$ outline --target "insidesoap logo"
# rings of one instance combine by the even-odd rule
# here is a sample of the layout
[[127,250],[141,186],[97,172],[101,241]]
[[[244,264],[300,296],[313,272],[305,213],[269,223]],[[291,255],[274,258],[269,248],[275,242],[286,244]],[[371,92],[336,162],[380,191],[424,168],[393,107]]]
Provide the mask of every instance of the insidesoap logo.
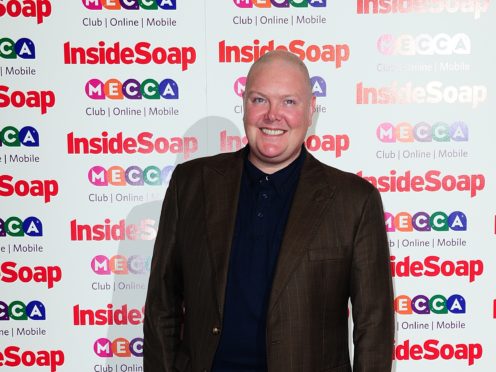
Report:
[[36,266],[32,267],[28,266],[20,266],[19,268],[17,263],[12,261],[4,261],[0,266],[0,280],[5,283],[13,283],[19,281],[23,283],[28,283],[32,282],[39,283],[44,283],[47,287],[49,289],[53,288],[54,284],[59,282],[62,278],[62,269],[58,266]]
[[140,100],[142,99],[157,100],[161,98],[169,100],[179,99],[179,89],[178,85],[174,80],[167,78],[159,82],[154,79],[146,79],[141,82],[132,78],[128,79],[123,82],[117,79],[112,78],[104,82],[98,79],[92,79],[87,82],[85,86],[85,93],[90,99],[97,100],[103,100],[107,99],[116,100]]
[[23,146],[28,147],[39,147],[40,143],[39,134],[37,130],[33,127],[29,126],[22,127],[20,130],[12,126],[8,126],[0,129],[0,147],[4,146],[7,147],[19,147]]
[[386,231],[389,232],[424,232],[435,231],[439,232],[448,231],[466,231],[468,222],[465,214],[460,211],[455,211],[448,214],[442,211],[438,211],[431,214],[421,211],[413,214],[406,212],[400,212],[395,215],[386,211],[385,214]]
[[477,193],[485,188],[485,176],[482,174],[443,175],[441,171],[435,170],[429,170],[423,175],[412,175],[410,170],[406,171],[402,174],[397,174],[397,170],[390,170],[389,175],[381,176],[365,176],[361,170],[357,174],[373,184],[381,192],[432,192],[443,191],[448,192],[457,191],[468,192],[471,197],[475,197]]
[[25,59],[35,59],[36,55],[36,50],[34,42],[30,39],[26,38],[21,38],[16,41],[10,38],[6,37],[0,39],[0,58],[7,59],[18,59],[16,58]]
[[[330,152],[334,152],[336,158],[341,157],[343,153],[349,149],[350,143],[350,139],[348,135],[344,134],[325,134],[323,135],[310,135],[305,139],[304,144],[309,151],[313,152],[317,151]],[[248,143],[246,136],[233,135],[229,135],[225,129],[220,132],[220,152],[230,152],[239,150]]]
[[469,129],[467,124],[462,121],[456,121],[452,123],[438,122],[432,124],[425,122],[420,122],[413,125],[407,122],[402,122],[395,124],[388,122],[384,122],[379,125],[376,130],[377,137],[381,142],[388,143],[403,142],[401,143],[422,142],[466,142],[469,138]]
[[0,216],[0,237],[22,237],[26,236],[33,237],[38,237],[43,236],[43,226],[41,220],[36,217],[32,216],[28,217],[23,220],[16,216],[12,216],[4,219]]
[[143,357],[143,338],[138,338],[140,337],[129,340],[125,338],[119,338],[112,340],[105,338],[101,338],[95,341],[94,346],[94,351],[96,355],[102,358],[106,358],[119,357],[123,358],[138,357]]
[[121,131],[111,137],[107,131],[102,131],[101,136],[89,137],[76,137],[73,132],[67,133],[67,142],[68,154],[146,154],[155,153],[162,154],[167,153],[178,154],[182,154],[185,160],[189,159],[191,155],[198,150],[198,141],[196,137],[176,137],[168,138],[157,136],[150,132],[142,132],[132,137],[125,137]]
[[287,8],[292,7],[296,8],[321,7],[326,7],[326,0],[233,0],[234,4],[239,8],[273,8]]
[[439,359],[446,360],[463,361],[470,366],[474,365],[475,361],[481,358],[483,354],[483,346],[479,343],[461,343],[455,344],[447,343],[445,344],[438,340],[434,339],[430,339],[421,344],[410,343],[410,340],[406,340],[402,343],[394,346],[393,360],[395,359],[399,361],[412,360],[426,360],[431,361]]
[[151,268],[151,256],[133,255],[128,257],[123,255],[115,255],[110,257],[103,255],[96,255],[91,261],[91,267],[94,273],[98,275],[109,275],[113,274],[120,275],[140,275],[149,273]]
[[471,40],[467,34],[462,33],[458,33],[451,36],[445,33],[441,33],[433,35],[424,33],[417,35],[403,34],[396,36],[389,34],[385,34],[380,36],[377,41],[377,48],[379,52],[385,55],[399,55],[403,56],[426,55],[467,55],[471,54]]
[[155,239],[157,232],[156,220],[150,219],[144,219],[135,224],[127,224],[124,219],[119,220],[119,222],[115,224],[108,218],[106,218],[103,224],[97,224],[93,225],[85,224],[79,224],[76,219],[70,221],[70,237],[72,241],[112,241],[135,240],[144,240],[146,241]]
[[403,315],[420,314],[418,315],[439,314],[466,314],[466,301],[463,296],[456,294],[446,297],[440,294],[429,297],[422,295],[417,295],[412,298],[407,295],[400,295],[395,298],[394,303],[394,308],[397,313]]
[[458,86],[452,85],[445,86],[444,82],[438,81],[433,81],[429,82],[424,85],[417,86],[410,82],[402,84],[394,80],[389,86],[375,87],[366,87],[362,82],[356,83],[356,104],[436,104],[440,103],[457,104],[467,104],[476,109],[480,104],[486,101],[488,93],[486,85],[462,85]]
[[7,197],[15,196],[22,197],[42,197],[44,202],[45,203],[49,203],[53,197],[58,195],[59,188],[58,183],[56,180],[14,180],[13,176],[3,174],[5,175],[0,175],[0,196]]
[[62,366],[65,361],[65,356],[63,350],[22,350],[19,346],[11,345],[0,351],[0,366],[13,367],[18,367],[18,370],[25,370],[30,367],[48,367],[51,372],[56,372],[58,367]]
[[7,321],[11,320],[18,321],[28,320],[41,321],[46,320],[46,310],[45,305],[41,302],[36,300],[25,303],[25,302],[17,300],[9,303],[0,300],[0,321]]
[[148,10],[175,10],[177,6],[176,1],[178,0],[82,0],[83,5],[90,10],[141,10],[139,9]]
[[32,18],[36,18],[37,23],[39,24],[43,23],[44,19],[45,18],[50,16],[52,11],[51,2],[48,0],[0,0],[0,17],[7,15],[14,18],[21,17]]
[[127,304],[115,309],[113,304],[109,304],[103,309],[82,309],[79,304],[74,306],[73,307],[73,324],[77,326],[86,326],[117,325],[139,325],[143,323],[144,315],[144,307],[140,308],[130,308]]
[[[318,76],[310,76],[310,81],[312,88],[312,94],[317,97],[327,97],[327,86],[326,82],[322,77]],[[234,91],[237,96],[242,97],[246,87],[246,78],[247,77],[243,76],[236,79],[234,83]]]
[[45,91],[37,91],[31,90],[26,92],[15,90],[10,93],[9,94],[10,86],[0,85],[0,108],[5,108],[11,106],[15,108],[22,108],[26,107],[31,108],[36,108],[40,109],[42,115],[47,113],[48,109],[54,107],[55,103],[55,93],[49,90]]
[[254,39],[252,44],[237,46],[239,45],[228,45],[224,39],[218,43],[218,61],[221,63],[251,63],[257,60],[266,53],[276,50],[285,50],[297,55],[302,61],[317,62],[328,62],[333,63],[336,69],[341,68],[343,63],[349,60],[350,52],[350,48],[348,44],[327,44],[321,45],[311,44],[307,45],[307,41],[298,39],[290,41],[287,45],[276,45],[274,40],[270,40],[265,44],[261,44],[260,40]]
[[121,42],[116,42],[111,46],[107,46],[105,41],[99,41],[98,46],[85,48],[72,46],[69,41],[64,44],[64,64],[97,64],[101,65],[106,64],[125,64],[123,65],[137,64],[141,65],[154,64],[161,65],[165,64],[176,65],[181,65],[182,72],[187,70],[191,64],[195,63],[196,59],[196,50],[192,47],[167,47],[158,46],[154,47],[149,43],[144,41],[136,43],[133,47],[121,46]]
[[443,13],[472,13],[475,19],[479,19],[482,13],[487,13],[490,4],[490,0],[446,0],[428,1],[406,0],[357,0],[357,14],[400,14],[417,13],[421,14],[430,13],[436,14]]
[[413,259],[409,256],[404,257],[403,259],[397,260],[393,254],[390,258],[390,263],[391,273],[393,277],[439,277],[437,276],[468,278],[469,282],[473,283],[476,279],[484,273],[484,265],[483,261],[478,259],[470,260],[443,260],[438,256],[428,256],[421,260],[417,260]]

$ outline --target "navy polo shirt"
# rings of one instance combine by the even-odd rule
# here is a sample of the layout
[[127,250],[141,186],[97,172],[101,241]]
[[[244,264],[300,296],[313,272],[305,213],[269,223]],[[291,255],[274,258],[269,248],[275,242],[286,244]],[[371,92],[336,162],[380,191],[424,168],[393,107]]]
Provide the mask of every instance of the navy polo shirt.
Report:
[[247,147],[241,183],[236,221],[230,256],[224,307],[224,316],[219,344],[214,360],[212,371],[217,372],[248,371],[253,372],[266,371],[266,314],[275,267],[293,197],[306,152],[303,146],[298,158],[286,167],[270,175],[263,173],[250,162],[247,156],[249,151]]

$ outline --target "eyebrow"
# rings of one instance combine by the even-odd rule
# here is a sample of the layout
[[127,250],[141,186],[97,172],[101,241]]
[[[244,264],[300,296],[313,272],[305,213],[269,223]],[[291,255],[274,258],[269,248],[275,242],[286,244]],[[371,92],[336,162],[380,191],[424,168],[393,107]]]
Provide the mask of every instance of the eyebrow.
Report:
[[[245,91],[245,95],[249,96],[254,94],[259,95],[266,97],[268,95],[256,90],[251,90],[249,91]],[[300,98],[300,96],[296,93],[291,93],[287,94],[279,95],[278,97],[286,98],[290,97],[291,98]]]

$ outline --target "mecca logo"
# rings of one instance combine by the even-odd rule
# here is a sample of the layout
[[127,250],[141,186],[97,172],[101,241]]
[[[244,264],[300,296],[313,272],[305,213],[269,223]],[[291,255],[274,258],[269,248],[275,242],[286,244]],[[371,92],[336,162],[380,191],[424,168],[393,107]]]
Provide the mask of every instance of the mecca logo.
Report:
[[160,186],[168,184],[171,175],[174,168],[174,166],[166,166],[162,168],[153,165],[144,168],[137,166],[130,166],[125,169],[119,166],[112,166],[107,169],[101,166],[93,166],[88,173],[88,180],[95,186],[142,186],[146,185],[153,186]]
[[143,323],[144,315],[144,308],[139,309],[135,308],[128,309],[128,305],[124,305],[119,308],[115,309],[113,304],[108,304],[106,308],[94,310],[88,309],[81,309],[79,304],[73,307],[73,322],[75,326],[112,325],[139,325]]
[[412,260],[409,255],[400,260],[396,261],[396,256],[390,256],[390,265],[392,276],[400,278],[403,277],[434,277],[441,276],[450,277],[455,276],[468,278],[470,283],[474,282],[477,277],[483,274],[484,268],[483,261],[478,259],[474,260],[456,260],[458,261],[449,260],[439,261],[442,259],[438,256],[430,256],[426,257],[422,260]]
[[131,78],[122,82],[117,79],[110,79],[105,82],[103,82],[98,79],[92,79],[87,82],[85,86],[86,95],[91,99],[96,100],[103,100],[107,99],[116,100],[140,100],[142,99],[157,100],[161,98],[169,100],[174,100],[179,98],[179,88],[177,84],[174,80],[167,78],[159,82],[153,79],[147,79],[141,82]]
[[403,315],[420,314],[418,315],[439,314],[466,314],[466,301],[463,296],[456,294],[446,297],[440,294],[438,294],[431,297],[430,298],[424,295],[418,295],[411,298],[406,295],[397,296],[394,301],[394,308],[397,313]]
[[479,343],[472,343],[466,344],[462,343],[456,344],[440,344],[440,341],[435,339],[430,339],[421,344],[410,344],[410,340],[406,340],[402,343],[394,346],[393,360],[395,359],[399,361],[412,360],[426,360],[431,361],[439,359],[447,360],[464,361],[469,366],[473,365],[475,361],[481,358],[483,353],[483,346]]
[[296,8],[319,7],[326,7],[326,0],[233,0],[234,4],[239,8],[254,8],[252,7],[261,8],[287,8],[292,7]]
[[[310,81],[312,88],[312,94],[316,97],[327,97],[327,88],[326,81],[322,77],[318,76],[310,77]],[[246,84],[246,77],[242,76],[235,80],[234,87],[234,91],[237,96],[242,97],[245,90]]]
[[101,338],[96,340],[94,344],[94,351],[97,356],[104,358],[120,357],[124,358],[135,357],[143,357],[143,338],[135,338],[131,340],[127,340],[126,338],[118,338],[112,341],[106,338]]
[[36,50],[35,45],[33,41],[27,38],[21,38],[16,41],[12,39],[4,37],[5,38],[0,38],[0,58],[7,59],[18,59],[16,58],[25,59],[35,59],[36,55]]
[[189,66],[196,61],[196,50],[192,47],[172,47],[168,48],[160,47],[152,47],[150,43],[142,41],[137,43],[131,47],[121,46],[121,42],[116,42],[111,46],[107,46],[104,41],[100,41],[97,46],[85,48],[71,46],[70,42],[64,43],[64,64],[89,64],[93,65],[97,64],[101,65],[106,64],[112,65],[117,64],[125,64],[123,65],[137,64],[142,65],[152,64],[164,65],[162,64],[181,65],[182,72],[187,70]]
[[412,215],[407,212],[401,212],[395,215],[385,211],[385,220],[387,232],[411,232],[415,231],[420,232],[439,231],[437,232],[450,231],[467,231],[467,217],[462,211],[454,211],[449,214],[439,211],[431,214],[424,212],[417,212]]
[[156,138],[152,132],[142,132],[133,137],[124,137],[122,131],[113,136],[109,136],[108,131],[102,131],[101,136],[89,137],[76,137],[73,132],[67,134],[67,140],[68,154],[148,154],[153,153],[162,154],[167,153],[178,154],[182,154],[185,160],[189,159],[191,155],[198,150],[198,141],[196,137],[177,137],[167,138],[158,136]]
[[90,10],[137,10],[141,9],[146,10],[155,10],[159,9],[164,10],[176,10],[176,0],[82,0],[83,5]]
[[140,275],[149,273],[151,266],[151,256],[146,257],[139,255],[134,255],[127,257],[123,255],[115,255],[109,258],[109,257],[102,255],[96,255],[91,261],[91,267],[94,273],[98,275],[109,275],[113,274],[118,275]]
[[431,13],[438,14],[442,12],[451,13],[473,13],[475,19],[480,19],[481,13],[485,13],[488,11],[490,0],[446,0],[419,2],[415,0],[357,0],[357,14],[390,14],[421,13]]
[[40,109],[41,115],[46,114],[48,109],[54,107],[55,103],[55,95],[53,91],[37,91],[31,90],[26,92],[14,90],[10,95],[9,93],[10,87],[4,85],[0,85],[0,108],[5,108],[11,105],[16,108],[21,108],[25,107],[32,108],[36,108]]
[[28,217],[23,220],[15,216],[4,219],[0,218],[0,237],[22,237],[26,236],[33,237],[38,237],[43,236],[43,226],[41,221],[36,217],[32,216]]
[[3,0],[0,3],[0,17],[7,15],[14,18],[21,17],[32,18],[36,18],[37,23],[39,24],[43,23],[44,19],[45,18],[51,15],[51,11],[52,9],[50,0],[6,0],[5,4]]
[[285,50],[294,54],[304,61],[315,62],[321,61],[333,63],[337,69],[341,68],[343,63],[349,60],[350,52],[349,44],[338,44],[334,45],[330,44],[319,45],[313,44],[306,45],[306,41],[297,39],[291,41],[286,45],[276,45],[274,40],[267,41],[265,45],[261,44],[260,40],[254,39],[252,45],[245,45],[241,46],[233,45],[227,45],[225,40],[220,41],[218,45],[218,59],[220,63],[251,63],[257,60],[263,55],[268,52],[276,50]]
[[8,305],[6,302],[0,301],[0,321],[4,321],[13,320],[17,321],[22,320],[28,320],[41,321],[46,320],[46,310],[45,306],[42,302],[38,301],[31,301],[27,303],[17,300],[12,302]]
[[310,82],[312,87],[312,94],[316,97],[326,97],[327,95],[327,89],[326,82],[322,77],[318,76],[314,76],[310,78]]
[[122,219],[116,224],[112,224],[110,219],[106,218],[103,224],[87,225],[89,224],[78,224],[77,220],[70,221],[70,237],[72,241],[112,241],[135,240],[142,240],[147,241],[155,239],[157,232],[156,221],[151,219],[146,219],[142,220],[137,224],[126,224],[126,220]]
[[65,356],[63,350],[36,350],[38,351],[28,350],[22,351],[20,347],[12,345],[6,347],[3,351],[0,348],[0,366],[13,367],[21,367],[20,370],[25,369],[24,367],[31,367],[35,366],[40,367],[49,367],[51,372],[56,372],[57,368],[63,365],[65,361]]
[[467,55],[471,54],[471,41],[468,35],[461,33],[456,34],[452,36],[444,33],[434,35],[424,34],[415,35],[403,34],[398,36],[394,36],[390,34],[381,35],[377,41],[377,48],[379,52],[385,55],[400,55],[404,56],[425,55]]
[[11,175],[0,175],[0,196],[7,197],[13,196],[26,197],[26,196],[41,197],[45,203],[49,203],[54,196],[58,195],[59,186],[57,180],[15,180]]
[[27,266],[21,266],[17,268],[17,262],[5,261],[0,266],[0,281],[7,283],[13,283],[17,281],[25,283],[33,282],[38,283],[43,283],[48,289],[53,288],[54,284],[59,282],[62,277],[62,269],[58,266],[37,266],[33,267]]
[[244,76],[237,78],[234,84],[234,91],[237,96],[242,97],[245,90],[246,84],[246,77]]
[[433,81],[429,82],[424,85],[415,86],[412,82],[408,82],[403,85],[394,80],[390,85],[379,87],[365,87],[362,81],[356,84],[356,95],[355,99],[357,104],[422,104],[426,103],[431,104],[445,103],[452,104],[468,104],[473,108],[477,108],[479,104],[486,101],[488,93],[485,85],[462,85],[458,86],[450,85],[446,86],[440,81]]
[[429,170],[423,175],[416,175],[412,176],[411,171],[406,171],[401,175],[397,175],[397,170],[390,170],[389,175],[381,176],[365,176],[361,170],[357,174],[370,182],[381,192],[421,192],[426,191],[431,192],[444,191],[448,192],[455,191],[469,192],[470,197],[475,197],[477,193],[485,188],[485,178],[483,174],[459,175],[442,175],[442,172],[437,170]]
[[467,124],[462,121],[456,121],[450,124],[443,122],[437,122],[433,124],[422,122],[413,125],[407,122],[403,122],[395,124],[388,122],[381,123],[377,128],[376,133],[377,137],[381,142],[388,143],[400,142],[404,143],[419,142],[466,142],[469,138],[469,132]]
[[12,126],[8,126],[0,129],[0,147],[4,146],[7,147],[20,147],[21,145],[27,147],[39,147],[40,143],[38,131],[34,128],[30,126],[26,126],[19,129]]

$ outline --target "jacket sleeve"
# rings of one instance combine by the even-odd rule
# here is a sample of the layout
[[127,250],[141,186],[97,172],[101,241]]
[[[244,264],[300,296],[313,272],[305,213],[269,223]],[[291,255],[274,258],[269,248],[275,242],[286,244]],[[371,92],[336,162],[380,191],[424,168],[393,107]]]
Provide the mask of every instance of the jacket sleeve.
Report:
[[387,236],[385,229],[383,208],[379,192],[374,188],[364,205],[354,240],[352,268],[350,286],[351,300],[352,304],[354,355],[353,371],[360,372],[391,372],[394,341],[394,322],[392,281],[390,271],[390,260]]
[[183,320],[183,287],[181,271],[178,257],[177,240],[177,229],[179,217],[177,175],[178,165],[172,176],[163,203],[158,231],[154,247],[152,261],[145,306],[143,363],[145,372],[167,372],[174,371],[173,367],[181,335],[181,327]]

